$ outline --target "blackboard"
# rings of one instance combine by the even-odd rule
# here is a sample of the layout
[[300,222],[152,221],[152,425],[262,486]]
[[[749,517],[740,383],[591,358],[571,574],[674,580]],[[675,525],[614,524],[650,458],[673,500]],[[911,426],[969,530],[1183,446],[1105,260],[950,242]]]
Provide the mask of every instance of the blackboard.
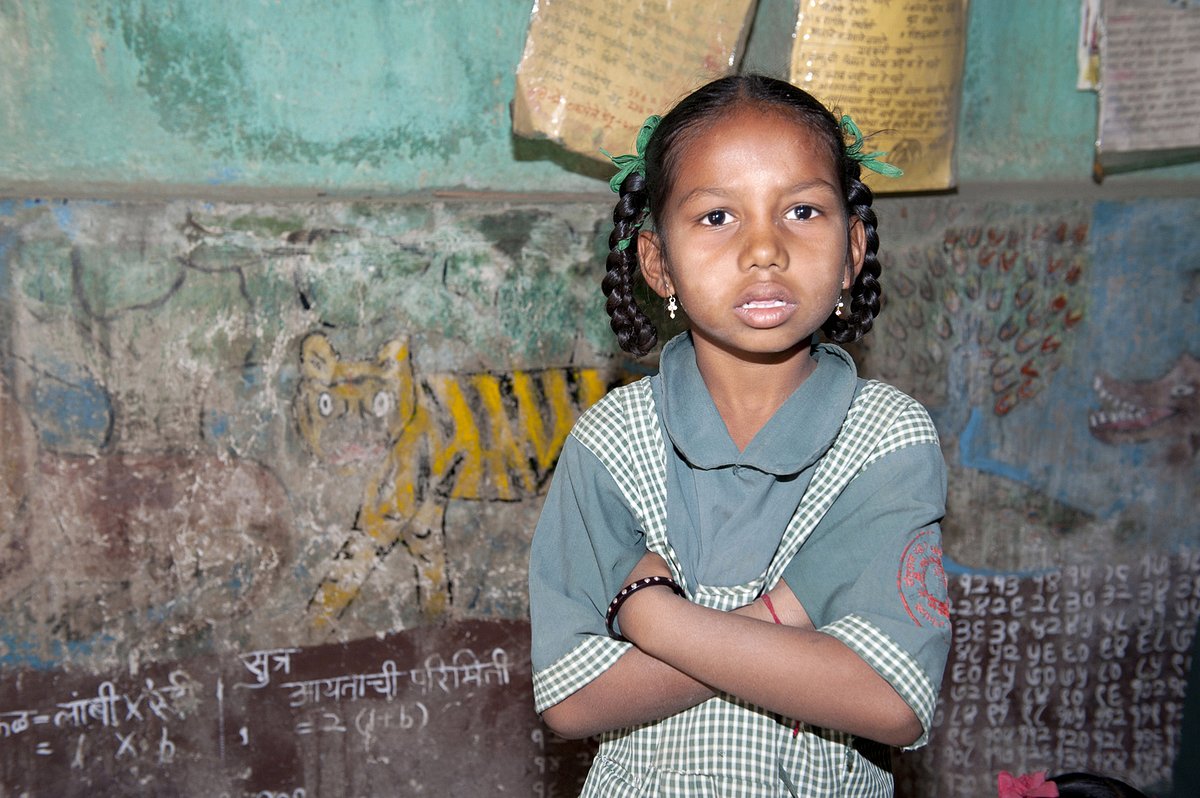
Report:
[[527,623],[511,621],[468,621],[353,642],[305,648],[283,646],[125,669],[118,675],[28,671],[6,674],[0,692],[0,793],[64,796],[127,795],[296,798],[391,795],[521,795],[537,797],[576,795],[592,754],[591,742],[567,742],[547,731],[533,711]]
[[1170,782],[1172,764],[1179,750],[1184,699],[1188,692],[1197,620],[1200,615],[1200,552],[1187,550],[1176,553],[1145,554],[1139,558],[1073,564],[1028,575],[964,573],[950,579],[954,638],[929,747],[898,758],[898,795],[916,797],[994,794],[998,771],[1086,771],[1116,776],[1142,788]]

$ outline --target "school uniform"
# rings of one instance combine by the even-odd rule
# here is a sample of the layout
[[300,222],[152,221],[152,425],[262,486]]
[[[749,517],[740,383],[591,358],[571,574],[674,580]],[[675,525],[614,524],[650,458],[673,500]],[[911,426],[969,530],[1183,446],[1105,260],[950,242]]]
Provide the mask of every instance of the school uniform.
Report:
[[[540,713],[603,674],[631,645],[609,637],[603,621],[607,606],[647,548],[663,556],[691,602],[726,611],[747,604],[784,578],[818,629],[848,645],[892,685],[918,716],[925,731],[913,747],[925,744],[949,647],[950,629],[938,523],[944,512],[945,467],[932,423],[921,405],[889,385],[859,379],[852,359],[836,345],[815,346],[816,369],[741,452],[734,446],[698,371],[690,335],[685,332],[664,346],[658,375],[615,390],[585,413],[566,442],[534,536],[529,566],[535,704]],[[787,796],[892,796],[888,747],[843,733],[800,724],[724,694],[690,709],[642,727],[606,733],[582,794],[586,796]],[[820,685],[797,684],[797,690],[821,689]]]

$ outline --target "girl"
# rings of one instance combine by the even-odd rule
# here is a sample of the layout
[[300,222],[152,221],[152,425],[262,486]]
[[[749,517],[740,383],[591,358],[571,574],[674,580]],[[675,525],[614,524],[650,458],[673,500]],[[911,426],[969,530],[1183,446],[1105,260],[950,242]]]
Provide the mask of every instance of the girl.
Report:
[[878,243],[871,191],[859,180],[861,164],[880,169],[847,118],[855,142],[847,149],[837,120],[811,96],[785,82],[752,76],[724,78],[700,88],[660,120],[653,116],[639,134],[638,155],[613,159],[623,169],[612,181],[619,194],[604,287],[613,328],[623,349],[642,356],[656,344],[656,332],[632,296],[635,272],[675,311],[685,308],[691,329],[663,347],[658,375],[614,391],[582,417],[567,440],[532,543],[530,577],[535,701],[547,724],[565,737],[603,736],[583,793],[594,796],[891,796],[888,746],[918,746],[926,740],[948,648],[949,627],[938,523],[944,509],[945,472],[935,432],[923,408],[891,387],[858,379],[852,360],[839,347],[813,342],[818,329],[837,342],[853,341],[869,329],[880,305]]

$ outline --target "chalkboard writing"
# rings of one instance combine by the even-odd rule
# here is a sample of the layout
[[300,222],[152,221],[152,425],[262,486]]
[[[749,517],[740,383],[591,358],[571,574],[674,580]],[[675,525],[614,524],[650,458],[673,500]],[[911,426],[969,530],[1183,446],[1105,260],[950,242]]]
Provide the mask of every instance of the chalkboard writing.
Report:
[[416,794],[497,794],[552,796],[577,795],[593,746],[559,739],[544,728],[533,711],[527,623],[475,621],[411,631],[352,643],[308,648],[276,647],[171,663],[100,676],[30,671],[7,675],[0,693],[0,792],[62,795],[129,794],[279,797]]
[[1167,782],[1176,752],[1200,605],[1200,552],[1149,554],[1135,561],[1073,564],[1032,576],[963,574],[950,582],[954,639],[929,748],[900,758],[897,795],[929,797],[990,794],[999,770],[1095,771],[1117,776],[1139,786]]

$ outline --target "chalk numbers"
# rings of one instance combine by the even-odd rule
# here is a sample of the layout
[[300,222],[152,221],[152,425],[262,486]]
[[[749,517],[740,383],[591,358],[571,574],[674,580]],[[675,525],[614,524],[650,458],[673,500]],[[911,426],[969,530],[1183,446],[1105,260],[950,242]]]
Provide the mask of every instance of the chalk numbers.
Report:
[[953,642],[928,755],[934,770],[954,772],[954,794],[984,794],[995,785],[983,783],[993,774],[1021,762],[1053,762],[1058,769],[1109,772],[1141,784],[1170,780],[1200,607],[1200,551],[1166,555],[1148,555],[1135,562],[1068,566],[1033,576],[963,574],[951,584]]

